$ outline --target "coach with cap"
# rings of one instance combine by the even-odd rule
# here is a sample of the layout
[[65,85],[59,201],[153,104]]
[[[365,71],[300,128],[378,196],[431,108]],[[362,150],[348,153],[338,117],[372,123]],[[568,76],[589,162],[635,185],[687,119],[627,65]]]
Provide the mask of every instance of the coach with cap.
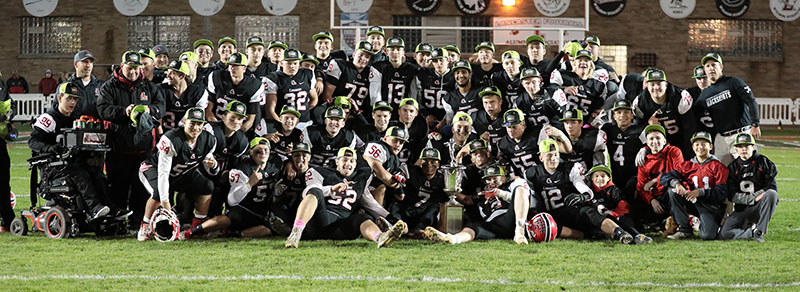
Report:
[[[78,95],[84,98],[78,99],[78,103],[73,111],[79,115],[90,115],[95,117],[99,117],[97,110],[96,104],[100,94],[100,89],[104,81],[95,77],[92,73],[95,59],[94,55],[89,50],[81,50],[74,55],[73,61],[73,65],[75,69],[75,73],[66,81],[74,84],[79,90]],[[55,100],[54,108],[57,108],[58,99]]]

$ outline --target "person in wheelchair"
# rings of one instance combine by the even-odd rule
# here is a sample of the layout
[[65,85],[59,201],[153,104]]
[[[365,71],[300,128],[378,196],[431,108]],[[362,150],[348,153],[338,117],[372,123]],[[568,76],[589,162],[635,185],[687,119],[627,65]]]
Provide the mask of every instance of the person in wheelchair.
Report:
[[[58,104],[57,108],[51,108],[45,113],[38,116],[33,126],[31,135],[28,144],[34,155],[49,154],[60,155],[66,153],[68,149],[56,140],[59,134],[63,134],[63,129],[72,127],[73,121],[79,117],[74,111],[81,96],[79,94],[80,90],[74,83],[64,82],[57,87],[57,94]],[[102,158],[95,160],[90,152],[82,152],[78,151],[67,161],[67,165],[58,169],[42,169],[42,177],[51,180],[60,179],[66,177],[66,181],[71,182],[84,201],[92,220],[110,214],[111,208],[104,204],[104,186],[102,177]],[[122,215],[124,211],[116,210],[111,215],[116,217]],[[51,170],[57,171],[51,175]]]

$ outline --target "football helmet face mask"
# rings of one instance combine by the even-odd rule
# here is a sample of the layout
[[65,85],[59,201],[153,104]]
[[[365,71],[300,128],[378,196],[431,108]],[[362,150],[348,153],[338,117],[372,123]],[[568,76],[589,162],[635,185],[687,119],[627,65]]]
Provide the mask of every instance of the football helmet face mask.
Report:
[[540,213],[536,215],[526,223],[526,234],[529,240],[534,241],[538,243],[543,242],[550,242],[555,240],[558,234],[558,230],[556,222],[550,214],[546,213]]
[[169,241],[173,241],[178,238],[180,231],[180,224],[175,213],[170,210],[162,208],[156,209],[151,218],[151,230],[153,231],[153,235],[157,240],[162,242]]

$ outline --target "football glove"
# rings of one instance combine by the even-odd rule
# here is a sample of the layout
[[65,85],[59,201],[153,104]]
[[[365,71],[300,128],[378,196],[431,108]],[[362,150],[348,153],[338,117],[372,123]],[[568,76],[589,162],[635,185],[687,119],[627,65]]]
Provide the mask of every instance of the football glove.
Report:
[[565,197],[565,204],[569,206],[578,206],[583,204],[588,201],[591,197],[588,193],[575,194],[574,192],[574,194],[570,194]]

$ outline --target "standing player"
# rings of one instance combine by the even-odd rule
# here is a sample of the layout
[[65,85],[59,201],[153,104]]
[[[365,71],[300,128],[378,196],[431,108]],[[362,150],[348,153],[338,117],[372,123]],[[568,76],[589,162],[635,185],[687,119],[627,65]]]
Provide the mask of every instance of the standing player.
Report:
[[728,166],[729,174],[727,183],[729,200],[735,204],[734,212],[729,215],[720,232],[720,237],[725,240],[750,238],[759,243],[764,243],[763,235],[767,233],[768,224],[774,214],[779,200],[775,178],[778,172],[774,163],[765,156],[757,152],[754,137],[747,133],[737,134],[733,145],[739,157]]
[[427,43],[419,43],[415,49],[414,58],[408,61],[422,68],[431,68],[431,59],[434,49],[432,45]]
[[404,39],[397,37],[392,37],[387,40],[385,52],[389,56],[387,61],[378,62],[373,64],[370,73],[370,96],[373,104],[379,100],[387,101],[392,107],[399,108],[400,101],[406,98],[410,98],[417,99],[417,93],[416,88],[412,86],[412,82],[418,73],[419,67],[411,63],[404,61]]
[[311,124],[311,110],[317,105],[317,93],[314,89],[317,81],[313,71],[298,67],[302,57],[299,51],[292,49],[287,49],[284,54],[284,59],[281,63],[282,71],[271,73],[267,78],[267,87],[266,92],[267,100],[265,108],[265,118],[278,121],[280,118],[276,111],[277,108],[283,108],[284,105],[292,105],[301,115],[297,128],[302,130]]
[[283,60],[285,52],[289,46],[282,41],[278,40],[274,40],[269,43],[267,49],[267,53],[262,62],[266,63],[268,67],[268,73],[278,72],[280,68],[281,62]]
[[599,80],[593,77],[595,69],[591,52],[584,50],[579,50],[571,62],[573,71],[559,70],[553,71],[550,77],[550,88],[557,88],[552,95],[559,104],[567,110],[580,109],[583,113],[584,121],[588,123],[593,120],[594,113],[602,107],[606,99],[606,80]]
[[142,65],[140,68],[141,70],[142,77],[147,80],[154,82],[155,84],[159,84],[161,82],[155,82],[158,81],[154,79],[154,71],[155,55],[151,48],[142,48],[138,50],[138,51]]
[[197,68],[196,77],[195,81],[201,83],[203,87],[207,87],[209,79],[208,78],[209,74],[217,68],[213,65],[211,60],[213,56],[213,50],[214,52],[213,44],[210,40],[206,39],[199,39],[193,43],[193,48],[195,53],[197,54],[199,67]]
[[698,104],[698,100],[702,91],[703,90],[712,84],[706,74],[702,65],[694,67],[692,78],[695,80],[696,86],[686,89],[692,97],[695,104],[692,107],[695,117],[697,120],[696,124],[699,131],[709,132],[713,136],[715,136],[713,120],[712,120],[708,110],[699,105]]
[[499,117],[507,108],[503,101],[501,93],[496,87],[487,87],[478,92],[483,104],[483,110],[471,114],[474,130],[483,140],[495,145],[502,137],[506,135],[503,125],[503,119]]
[[633,102],[634,111],[642,123],[663,125],[667,132],[667,141],[671,144],[680,148],[684,155],[684,159],[691,159],[692,147],[689,141],[696,129],[694,113],[691,109],[693,102],[691,95],[687,91],[667,82],[665,71],[658,69],[650,69],[645,76],[645,81],[647,85],[647,90],[643,92]]
[[457,60],[452,67],[454,79],[457,88],[447,93],[443,98],[443,105],[446,115],[445,119],[447,123],[451,124],[455,113],[462,112],[469,114],[479,111],[482,106],[481,98],[478,96],[480,89],[472,85],[472,69],[470,63],[464,60]]
[[711,152],[713,146],[711,135],[706,132],[697,132],[691,139],[692,147],[696,156],[689,161],[685,161],[679,164],[675,170],[662,174],[660,180],[661,184],[669,187],[669,195],[673,218],[679,226],[678,231],[667,238],[678,239],[693,237],[693,232],[689,217],[690,213],[697,214],[700,219],[700,237],[704,240],[713,240],[717,238],[717,233],[726,208],[724,202],[727,197],[728,188],[726,184],[728,177],[728,169]]
[[263,40],[258,36],[252,36],[247,39],[245,52],[248,58],[247,74],[249,74],[253,77],[259,79],[266,76],[269,72],[268,64],[262,60],[265,54],[265,44]]
[[561,111],[560,107],[556,101],[550,97],[546,90],[542,90],[542,80],[541,76],[536,68],[524,68],[520,74],[521,84],[525,91],[514,101],[513,107],[522,110],[525,114],[528,122],[532,125],[547,125],[558,119],[561,115]]
[[616,101],[612,110],[614,122],[602,125],[600,129],[605,132],[607,137],[606,146],[609,155],[610,169],[614,175],[612,177],[614,184],[621,188],[623,196],[629,203],[634,198],[634,194],[636,190],[637,176],[637,168],[635,163],[635,159],[638,151],[645,145],[642,136],[642,131],[645,125],[633,125],[634,116],[632,107],[629,101],[623,99]]
[[[535,34],[526,38],[527,55],[520,56],[521,62],[523,68],[534,68],[541,72],[543,76],[550,76],[550,72],[545,72],[548,66],[553,61],[545,58],[547,52],[546,49],[546,43],[543,37]],[[543,80],[544,82],[548,82],[550,80]]]
[[394,125],[401,126],[407,130],[409,134],[408,142],[403,149],[398,155],[400,161],[404,163],[413,164],[419,155],[420,151],[424,148],[427,141],[428,127],[424,120],[418,116],[419,112],[419,104],[415,99],[409,98],[405,98],[400,102],[398,112],[398,120],[390,125]]
[[217,43],[217,51],[221,58],[212,66],[216,67],[216,70],[224,70],[228,67],[227,63],[230,57],[237,52],[236,44],[237,45],[236,40],[228,36],[219,39]]
[[738,156],[738,152],[731,148],[737,134],[749,132],[756,140],[762,135],[759,126],[760,118],[758,105],[749,86],[742,80],[736,77],[723,75],[723,66],[722,57],[715,53],[709,53],[701,59],[701,63],[704,67],[705,72],[712,85],[703,90],[697,102],[700,107],[709,111],[717,132],[715,139],[715,154],[724,164],[728,165]]
[[263,136],[271,142],[271,149],[282,161],[286,161],[289,157],[293,146],[301,142],[302,130],[296,128],[296,127],[301,116],[300,112],[296,110],[296,108],[290,105],[284,105],[280,113],[280,121],[271,121],[266,124],[266,135]]
[[514,50],[504,51],[501,56],[503,71],[495,72],[491,75],[492,84],[502,91],[502,95],[505,99],[505,103],[510,105],[515,103],[518,98],[525,90],[521,84],[520,73],[521,62],[519,53]]
[[472,84],[477,87],[484,87],[493,85],[491,76],[496,72],[503,72],[503,65],[494,59],[495,48],[493,43],[488,41],[483,41],[476,46],[475,49],[478,63],[473,65],[472,80]]
[[595,35],[590,35],[585,37],[584,41],[586,44],[586,49],[593,55],[592,60],[598,70],[603,70],[607,72],[603,73],[606,80],[611,80],[615,82],[619,82],[619,78],[616,72],[613,67],[607,64],[604,60],[599,57],[600,49],[600,42],[599,38]]
[[357,153],[353,148],[344,147],[339,149],[336,158],[336,169],[324,167],[309,169],[305,174],[307,186],[303,193],[303,199],[299,205],[292,230],[285,243],[286,248],[297,248],[301,237],[317,239],[356,239],[359,234],[366,239],[376,242],[378,247],[389,246],[401,236],[407,225],[402,221],[398,221],[388,232],[381,232],[372,220],[369,214],[356,212],[360,207],[375,217],[383,209],[372,197],[367,189],[372,171],[367,168],[356,168]]
[[[322,31],[313,35],[312,39],[314,43],[315,54],[314,55],[320,63],[318,67],[324,70],[328,68],[330,63],[337,59],[347,60],[348,58],[344,51],[340,50],[333,51],[333,46],[334,38],[332,34],[328,31]],[[370,54],[372,54],[370,49]]]
[[459,48],[456,44],[448,44],[442,47],[445,49],[448,54],[449,55],[447,55],[451,64],[452,64],[460,60],[461,52]]
[[166,109],[161,125],[164,132],[177,127],[180,120],[185,114],[186,110],[192,107],[200,108],[204,110],[208,105],[208,93],[204,88],[188,82],[189,71],[188,64],[178,60],[174,60],[166,66],[166,77],[169,83],[161,83],[159,86],[165,98]]
[[340,108],[334,106],[327,109],[325,113],[325,121],[323,125],[313,125],[302,130],[302,138],[303,142],[311,146],[311,164],[316,167],[323,166],[332,166],[336,153],[337,149],[344,147],[359,148],[364,144],[351,130],[343,129],[345,121],[344,111]]
[[511,109],[506,111],[503,117],[504,122],[508,135],[501,138],[497,144],[499,160],[503,163],[509,164],[513,174],[518,177],[522,177],[527,169],[540,163],[534,155],[538,150],[538,146],[539,136],[544,134],[542,126],[528,126],[521,110],[517,109]]
[[209,93],[210,106],[205,109],[206,113],[210,121],[216,121],[221,119],[224,114],[228,103],[234,100],[239,101],[247,105],[247,117],[241,129],[246,132],[253,127],[260,99],[264,91],[261,81],[246,74],[248,59],[243,53],[233,53],[228,60],[228,65],[227,70],[220,70],[210,73],[208,79],[208,85],[207,89]]
[[429,128],[438,131],[445,125],[445,110],[443,104],[444,96],[449,92],[455,90],[455,82],[452,71],[449,68],[449,59],[446,57],[444,49],[439,48],[434,50],[431,55],[431,61],[434,68],[422,68],[417,75],[415,81],[417,87],[417,91],[422,94],[422,104],[421,115],[425,118]]
[[367,41],[372,44],[374,54],[372,55],[368,65],[373,65],[374,63],[390,60],[384,52],[384,45],[386,44],[385,33],[383,28],[379,26],[375,25],[368,28],[366,33]]
[[372,53],[372,45],[368,42],[363,41],[358,44],[353,54],[352,61],[348,61],[345,59],[335,59],[331,60],[326,68],[325,88],[323,92],[323,100],[328,102],[333,101],[333,96],[345,96],[355,102],[355,106],[367,116],[371,114],[371,106],[369,96],[370,85],[369,77],[371,68],[368,64]]

